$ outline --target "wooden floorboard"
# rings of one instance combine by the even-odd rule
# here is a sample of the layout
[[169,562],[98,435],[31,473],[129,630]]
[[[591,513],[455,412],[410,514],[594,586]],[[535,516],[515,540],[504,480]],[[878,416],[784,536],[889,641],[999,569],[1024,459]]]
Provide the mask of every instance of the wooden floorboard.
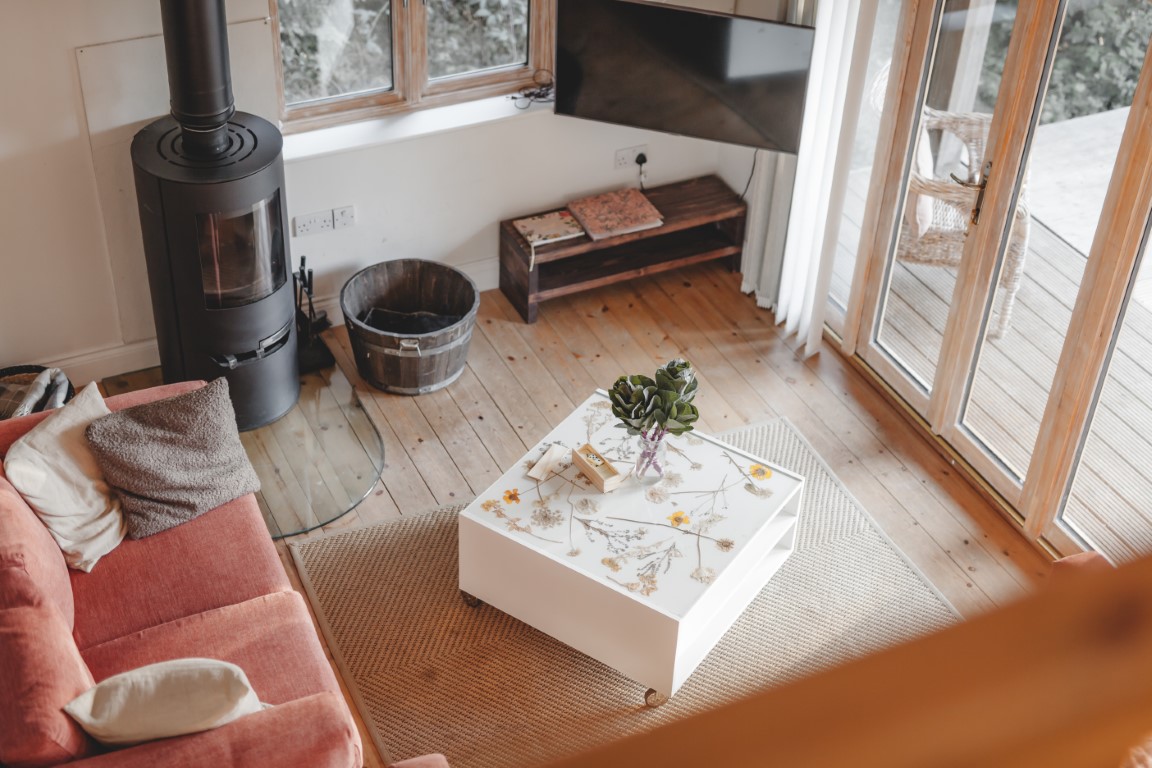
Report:
[[[703,372],[699,402],[709,432],[718,432],[784,415],[806,436],[833,471],[882,528],[958,609],[970,616],[1017,598],[1048,573],[1048,559],[1021,539],[1010,524],[941,457],[853,367],[829,349],[806,361],[796,355],[797,340],[785,336],[770,313],[739,292],[739,277],[714,263],[542,303],[538,323],[525,325],[497,291],[482,294],[480,317],[463,376],[439,395],[413,398],[391,395],[367,387],[357,375],[346,335],[339,329],[327,333],[340,364],[374,422],[381,425],[387,458],[381,487],[335,528],[422,513],[440,504],[468,501],[491,473],[510,464],[549,430],[563,410],[583,400],[596,386],[608,387],[620,373],[643,371],[678,355],[691,359]],[[368,764],[382,764],[374,754]]]
[[[620,373],[643,371],[677,355],[692,359],[702,372],[699,403],[708,433],[783,416],[794,422],[882,527],[963,613],[970,615],[1016,598],[1047,571],[1046,558],[1020,539],[1008,523],[942,460],[863,378],[829,349],[809,362],[797,358],[793,341],[784,336],[771,315],[738,291],[739,278],[718,265],[704,265],[543,303],[537,324],[525,325],[498,291],[485,292],[465,376],[444,391],[453,398],[461,422],[469,424],[477,440],[467,439],[474,450],[482,443],[495,466],[505,467],[552,427],[553,403],[576,404],[598,386],[608,387]],[[452,409],[420,405],[397,414],[397,396],[372,392],[369,397],[392,432],[384,481],[390,500],[409,498],[382,515],[372,511],[378,502],[371,497],[356,511],[365,522],[421,512],[459,497],[405,495],[396,485],[396,463],[408,466],[402,477],[418,476],[432,492],[446,457],[455,464],[450,476],[464,478],[476,457],[464,457],[452,445],[454,430],[444,420]],[[351,365],[346,337],[338,335],[341,366]],[[425,442],[444,440],[437,451],[426,451]],[[492,412],[481,427],[476,408]]]
[[[414,398],[383,393],[359,378],[344,328],[329,329],[324,336],[367,414],[380,431],[386,459],[379,485],[354,512],[325,527],[327,532],[419,514],[443,504],[469,501],[596,387],[608,387],[620,373],[644,371],[680,355],[700,367],[702,426],[714,433],[783,416],[800,430],[847,488],[910,559],[966,617],[1018,598],[1048,573],[1048,559],[1024,541],[1007,521],[941,457],[861,374],[829,348],[807,361],[796,354],[800,341],[785,335],[770,313],[739,292],[739,277],[715,262],[543,303],[537,324],[524,324],[499,291],[485,292],[465,371],[457,381],[438,393]],[[300,584],[284,540],[276,543],[295,586]],[[287,503],[294,492],[286,479],[277,503]],[[384,765],[369,747],[368,766]],[[318,531],[287,540],[304,540],[322,534]]]
[[[753,372],[757,360],[767,360],[797,396],[792,400],[778,400],[782,414],[794,420],[807,435],[805,424],[812,425],[814,420],[822,424],[833,443],[822,446],[810,437],[821,451],[838,449],[837,442],[847,450],[846,460],[853,470],[857,461],[882,485],[886,493],[879,494],[872,488],[874,503],[864,503],[878,519],[889,512],[898,498],[902,514],[889,519],[893,525],[914,525],[905,541],[892,534],[903,547],[907,545],[939,547],[952,559],[951,564],[938,562],[933,565],[934,572],[928,575],[935,580],[950,578],[962,591],[954,592],[977,610],[998,602],[1000,593],[1009,593],[1032,581],[1033,575],[1002,564],[1002,550],[988,551],[973,532],[976,526],[966,527],[955,520],[944,505],[927,488],[930,483],[923,473],[912,470],[887,447],[861,417],[861,412],[850,407],[816,372],[806,366],[780,339],[761,331],[751,359],[744,357],[740,369]],[[760,324],[762,331],[777,332],[769,314],[748,302],[727,300],[728,293],[735,287],[735,280],[728,286],[714,286],[714,308],[728,315],[723,319],[741,335]],[[901,429],[907,451],[928,448],[921,439],[909,440]],[[928,534],[932,542],[914,541],[922,533]]]

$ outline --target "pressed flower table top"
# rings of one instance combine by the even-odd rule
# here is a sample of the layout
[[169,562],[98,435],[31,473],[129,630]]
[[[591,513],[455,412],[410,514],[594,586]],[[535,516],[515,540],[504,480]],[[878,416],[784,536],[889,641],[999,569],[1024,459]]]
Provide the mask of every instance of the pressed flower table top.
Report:
[[803,478],[698,432],[669,437],[664,479],[654,485],[642,485],[630,477],[612,493],[601,493],[573,467],[569,453],[543,481],[526,473],[553,443],[574,449],[588,442],[622,472],[629,472],[635,460],[636,439],[616,425],[607,397],[601,391],[590,397],[460,515],[460,583],[462,592],[506,612],[603,662],[664,696],[671,696],[793,550]]

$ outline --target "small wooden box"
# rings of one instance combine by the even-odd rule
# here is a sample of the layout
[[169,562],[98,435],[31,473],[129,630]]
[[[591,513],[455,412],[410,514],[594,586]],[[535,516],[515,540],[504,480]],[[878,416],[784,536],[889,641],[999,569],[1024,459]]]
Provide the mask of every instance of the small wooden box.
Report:
[[621,473],[593,447],[589,444],[585,444],[572,452],[572,460],[582,474],[589,479],[600,492],[606,493],[615,490],[624,480],[626,475]]

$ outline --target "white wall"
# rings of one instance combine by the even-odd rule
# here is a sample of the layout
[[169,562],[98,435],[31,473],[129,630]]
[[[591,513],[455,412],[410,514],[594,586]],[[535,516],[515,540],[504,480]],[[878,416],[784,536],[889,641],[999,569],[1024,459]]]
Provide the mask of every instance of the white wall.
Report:
[[467,272],[483,290],[498,286],[498,221],[563,204],[574,197],[636,183],[637,172],[614,170],[614,149],[644,144],[648,147],[648,186],[716,171],[721,145],[553,115],[549,112],[534,112],[503,121],[336,155],[288,163],[287,176],[289,210],[301,213],[355,204],[358,221],[354,228],[291,239],[294,260],[305,254],[316,273],[316,292],[321,296],[335,296],[346,278],[359,268],[391,258],[425,258],[446,262]]
[[[0,228],[0,366],[33,362],[64,365],[75,383],[151,365],[157,361],[154,339],[139,340],[127,320],[148,304],[142,256],[132,276],[133,261],[112,232],[116,253],[109,252],[109,228],[135,215],[123,209],[130,196],[107,194],[107,176],[97,178],[77,60],[77,48],[160,33],[159,4],[154,0],[4,0],[5,22],[0,31]],[[613,169],[613,150],[638,144],[649,145],[649,185],[723,169],[730,183],[740,191],[739,158],[717,144],[560,117],[545,112],[520,115],[502,121],[292,162],[286,167],[289,215],[355,204],[359,222],[351,229],[291,240],[294,264],[304,254],[315,271],[319,298],[331,300],[352,272],[383,259],[415,256],[440,260],[462,267],[485,289],[496,287],[497,221],[559,204],[574,196],[634,183],[635,173]],[[229,21],[263,15],[265,0],[228,0]],[[269,59],[270,49],[231,52],[234,69],[248,57]],[[127,106],[125,124],[139,118]]]

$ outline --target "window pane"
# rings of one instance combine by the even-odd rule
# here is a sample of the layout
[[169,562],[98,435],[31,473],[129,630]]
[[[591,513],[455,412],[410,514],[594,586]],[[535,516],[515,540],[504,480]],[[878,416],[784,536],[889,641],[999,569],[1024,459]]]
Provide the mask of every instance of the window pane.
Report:
[[389,0],[278,0],[285,101],[288,105],[366,92],[391,89],[393,85],[392,62],[392,26]]
[[999,68],[982,63],[985,59],[1002,64],[1015,23],[1015,0],[948,0],[941,5],[930,70],[906,178],[906,193],[897,239],[890,253],[876,342],[927,394],[932,389],[967,233],[969,213],[975,201],[975,192],[952,181],[951,173],[972,183],[981,178],[984,161],[984,142],[1000,85]]
[[528,51],[528,14],[529,0],[427,0],[428,41],[427,46],[429,79],[434,79],[512,65],[523,65],[527,63]]

